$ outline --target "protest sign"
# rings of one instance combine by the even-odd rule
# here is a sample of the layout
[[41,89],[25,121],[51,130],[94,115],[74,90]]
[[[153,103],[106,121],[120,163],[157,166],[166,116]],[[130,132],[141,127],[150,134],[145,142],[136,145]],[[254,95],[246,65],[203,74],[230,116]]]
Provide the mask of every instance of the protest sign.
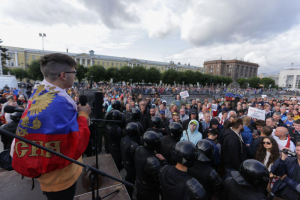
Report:
[[265,120],[265,110],[256,109],[256,108],[249,107],[248,112],[248,116],[254,118],[262,120]]
[[211,110],[216,111],[217,109],[217,104],[212,104],[211,109]]
[[184,91],[180,92],[180,94],[181,98],[185,98],[190,96],[189,95],[188,91]]

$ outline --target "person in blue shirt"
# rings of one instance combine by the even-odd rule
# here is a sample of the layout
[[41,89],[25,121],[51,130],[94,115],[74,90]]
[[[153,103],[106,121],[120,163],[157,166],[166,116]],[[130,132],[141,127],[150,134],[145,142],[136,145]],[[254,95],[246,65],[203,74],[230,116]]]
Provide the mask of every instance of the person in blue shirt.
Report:
[[20,90],[15,87],[14,86],[13,91],[15,96],[16,96],[20,95],[18,93]]
[[217,129],[213,128],[209,129],[208,133],[208,137],[205,139],[207,140],[213,145],[214,149],[212,164],[212,167],[215,168],[217,167],[220,162],[221,146],[217,139],[218,135],[219,135],[219,131]]
[[285,115],[287,115],[287,119],[283,122],[288,126],[286,127],[292,127],[295,121],[294,118],[293,120],[294,114],[291,112],[289,112]]
[[198,141],[202,139],[202,133],[198,131],[199,126],[199,122],[195,120],[192,120],[189,122],[188,129],[184,131],[182,136],[181,139],[182,140],[186,140],[190,141],[195,145],[196,145]]
[[243,120],[244,131],[242,132],[241,133],[243,141],[245,145],[250,146],[253,140],[253,137],[251,129],[247,126],[249,126],[251,122],[251,117],[245,117],[241,120]]

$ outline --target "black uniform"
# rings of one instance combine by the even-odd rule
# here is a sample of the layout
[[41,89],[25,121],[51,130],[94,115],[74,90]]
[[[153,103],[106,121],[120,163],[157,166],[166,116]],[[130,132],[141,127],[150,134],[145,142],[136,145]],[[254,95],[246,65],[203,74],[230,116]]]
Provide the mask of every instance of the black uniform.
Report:
[[117,124],[113,122],[108,122],[105,129],[106,137],[108,140],[108,149],[112,156],[117,167],[119,171],[123,168],[121,154],[120,147],[120,143],[122,135],[122,133],[121,129]]
[[130,123],[132,123],[132,122],[137,124],[139,128],[139,132],[140,132],[142,136],[145,131],[142,125],[139,121],[140,120],[138,120],[131,118],[130,119],[126,121],[126,125]]
[[[1,128],[14,134],[15,134],[18,126],[18,123],[20,122],[16,121],[11,121],[10,123],[2,125]],[[14,138],[11,137],[4,134],[2,134],[1,137],[1,139],[3,143],[4,149],[10,149],[12,142]]]
[[267,195],[265,192],[264,188],[256,188],[252,186],[248,183],[245,180],[238,171],[235,171],[231,172],[232,177],[227,178],[225,181],[225,185],[226,199],[229,200],[262,200],[267,199]]
[[173,138],[174,137],[168,136],[163,136],[161,140],[160,141],[160,147],[158,151],[164,158],[166,158],[169,165],[176,165],[177,162],[171,158],[170,151],[176,144],[178,141]]
[[137,200],[159,200],[159,191],[160,185],[158,179],[158,177],[159,171],[162,165],[167,164],[164,162],[161,164],[159,160],[155,155],[154,151],[145,148],[145,147],[141,146],[136,149],[136,150],[134,158],[135,163],[136,175]]
[[221,191],[222,187],[222,181],[221,179],[214,169],[211,167],[209,162],[202,162],[196,161],[196,163],[192,167],[188,169],[188,174],[192,177],[196,178],[199,183],[203,186],[209,199],[211,199],[212,195],[213,195],[214,191]]
[[[136,178],[136,174],[134,163],[134,156],[135,150],[138,146],[138,141],[134,140],[134,139],[127,135],[128,136],[123,137],[121,140],[120,146],[123,165],[127,173],[125,179],[125,181],[129,182],[133,184],[134,184]],[[133,188],[131,187],[126,186],[126,188],[130,196],[131,198],[132,196]]]
[[[197,184],[198,183],[198,186],[202,187],[201,185],[187,173],[183,171],[178,170],[175,166],[171,166],[167,165],[162,168],[160,174],[160,181],[162,189],[162,199],[165,200],[189,200],[194,198],[191,194],[190,196],[191,190],[190,192],[189,184],[192,182]],[[203,189],[204,193],[205,195],[205,191]],[[196,198],[199,199],[201,198]],[[205,199],[207,198],[202,198]]]
[[297,131],[296,131],[294,127],[289,127],[288,129],[291,140],[294,144],[298,144],[296,143],[300,141],[300,133]]

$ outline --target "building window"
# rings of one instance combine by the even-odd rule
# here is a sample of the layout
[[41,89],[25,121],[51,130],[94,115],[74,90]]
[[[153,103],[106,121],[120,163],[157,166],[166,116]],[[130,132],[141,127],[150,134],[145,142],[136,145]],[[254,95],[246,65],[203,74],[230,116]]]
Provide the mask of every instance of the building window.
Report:
[[93,65],[95,65],[95,61],[93,61]]
[[120,63],[120,67],[122,67],[122,63]]
[[14,62],[11,62],[11,66],[14,66]]
[[29,64],[27,62],[25,66],[28,67],[29,67]]
[[105,64],[103,60],[102,64],[104,67]]
[[114,63],[112,61],[111,66],[114,66]]
[[32,59],[35,60],[35,55],[34,56],[33,54]]
[[109,66],[109,62],[107,62],[107,66]]
[[90,60],[87,60],[87,64],[90,65]]
[[98,61],[98,65],[100,65],[100,61]]
[[116,67],[118,67],[118,63],[116,63]]
[[26,53],[25,57],[27,61],[29,58],[29,57]]

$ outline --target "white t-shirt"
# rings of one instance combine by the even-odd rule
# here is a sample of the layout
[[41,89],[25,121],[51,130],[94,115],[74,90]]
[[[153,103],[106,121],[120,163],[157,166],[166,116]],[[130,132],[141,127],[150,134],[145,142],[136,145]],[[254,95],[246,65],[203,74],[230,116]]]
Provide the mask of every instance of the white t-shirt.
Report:
[[[280,140],[277,136],[273,136],[273,137],[276,141],[280,150],[286,146],[287,144],[288,138],[287,138],[284,140]],[[290,147],[287,147],[293,152],[295,152],[296,147],[295,146],[293,142],[291,140],[290,143]]]

